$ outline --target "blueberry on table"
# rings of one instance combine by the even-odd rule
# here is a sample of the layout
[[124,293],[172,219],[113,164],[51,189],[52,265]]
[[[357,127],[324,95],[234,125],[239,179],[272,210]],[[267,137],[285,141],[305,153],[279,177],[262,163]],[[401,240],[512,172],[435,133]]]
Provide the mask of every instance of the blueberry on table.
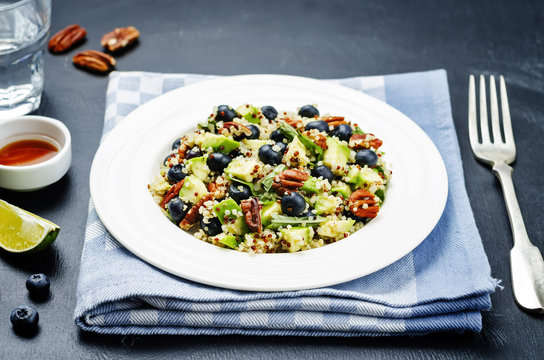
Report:
[[200,157],[204,154],[198,149],[191,149],[185,154],[185,158],[186,160],[197,157]]
[[24,335],[30,335],[36,332],[38,328],[39,316],[38,311],[34,307],[27,305],[23,305],[16,308],[12,311],[10,316],[10,320],[13,326],[14,331],[19,334]]
[[219,234],[222,232],[221,223],[217,217],[216,217],[209,219],[209,222],[207,223],[204,222],[204,219],[201,219],[200,224],[201,229],[203,229],[206,234],[210,236],[214,236]]
[[308,118],[312,118],[316,116],[319,116],[320,114],[318,109],[312,105],[303,105],[299,110],[298,115]]
[[240,204],[242,200],[248,199],[252,196],[250,188],[246,185],[237,183],[234,183],[229,186],[228,193],[233,200],[237,203]]
[[260,129],[255,125],[250,124],[252,125],[247,125],[247,129],[248,127],[251,131],[251,135],[246,138],[248,139],[259,139],[260,133]]
[[222,172],[227,165],[229,164],[232,159],[228,156],[221,153],[213,153],[211,154],[210,154],[207,160],[207,164],[209,168],[213,171],[220,172]]
[[272,165],[276,165],[280,164],[282,160],[282,156],[281,152],[277,152],[273,150],[272,145],[264,145],[259,149],[258,156],[261,161],[266,164]]
[[324,121],[320,120],[318,121],[312,121],[306,124],[305,129],[305,130],[309,130],[316,129],[321,132],[329,133],[329,124]]
[[285,140],[286,138],[279,130],[275,130],[271,132],[270,139],[274,141],[275,142],[283,142],[284,138]]
[[261,107],[261,111],[264,116],[269,120],[273,120],[277,117],[278,113],[276,109],[272,106],[268,105]]
[[172,145],[172,150],[175,150],[179,148],[181,144],[181,138],[180,138],[176,140],[175,140]]
[[282,196],[281,201],[281,209],[284,214],[290,216],[298,216],[303,213],[306,207],[306,203],[303,197],[299,193],[295,192],[289,192]]
[[341,140],[348,142],[353,134],[353,132],[350,126],[346,124],[341,124],[337,126],[336,126],[330,135],[338,137]]
[[283,142],[278,142],[274,145],[279,147],[280,151],[282,154],[286,152],[287,148],[287,144],[286,144]]
[[311,170],[311,174],[312,176],[317,178],[322,177],[323,179],[327,179],[331,183],[333,179],[333,174],[331,170],[328,166],[324,165],[320,165]]
[[215,120],[218,121],[231,122],[235,117],[236,119],[237,115],[236,111],[227,105],[222,105],[218,106],[216,115]]
[[176,197],[169,201],[167,206],[171,218],[174,223],[178,224],[182,221],[189,210],[190,208],[191,207],[178,197]]
[[183,165],[181,164],[178,164],[174,165],[170,168],[169,169],[167,173],[167,177],[170,184],[174,184],[177,183],[182,180],[187,176],[187,171]]
[[35,299],[45,299],[49,296],[50,284],[50,280],[46,275],[42,273],[37,273],[39,274],[34,274],[29,276],[26,281],[26,287],[29,292],[31,297]]
[[355,156],[355,160],[357,164],[363,167],[366,165],[370,167],[374,167],[377,163],[378,162],[378,158],[377,154],[373,151],[369,149],[364,149],[359,151],[358,151]]

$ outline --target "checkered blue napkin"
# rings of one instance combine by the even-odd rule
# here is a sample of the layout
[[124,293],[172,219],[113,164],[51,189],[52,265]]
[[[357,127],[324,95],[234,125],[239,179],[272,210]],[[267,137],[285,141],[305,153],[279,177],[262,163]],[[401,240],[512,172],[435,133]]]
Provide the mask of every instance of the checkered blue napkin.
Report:
[[[76,323],[82,330],[108,334],[205,334],[210,335],[233,334],[256,335],[345,336],[420,334],[439,331],[481,331],[481,311],[491,309],[490,295],[498,284],[490,275],[490,269],[472,213],[465,189],[462,165],[451,113],[447,80],[445,70],[418,73],[328,80],[366,93],[385,101],[411,118],[428,134],[437,146],[445,162],[449,179],[449,191],[446,209],[438,224],[426,240],[413,251],[393,264],[371,275],[331,287],[299,291],[264,293],[227,290],[192,282],[166,273],[137,258],[119,244],[108,232],[100,221],[91,201],[89,212],[77,292]],[[104,136],[140,105],[170,90],[213,77],[200,75],[147,73],[141,72],[115,72],[110,75],[105,116]]]

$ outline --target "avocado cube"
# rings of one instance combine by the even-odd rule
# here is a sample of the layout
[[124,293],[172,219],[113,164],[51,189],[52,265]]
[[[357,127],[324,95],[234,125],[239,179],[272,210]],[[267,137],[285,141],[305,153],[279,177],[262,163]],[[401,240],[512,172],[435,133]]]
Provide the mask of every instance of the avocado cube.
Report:
[[338,207],[338,199],[334,196],[319,196],[317,201],[314,206],[317,215],[324,214],[331,214],[335,212],[337,207]]
[[327,138],[326,142],[328,147],[324,153],[323,163],[329,167],[335,174],[339,175],[343,175],[345,170],[346,169],[350,154],[350,150],[349,147],[332,138]]
[[280,230],[282,234],[282,239],[286,241],[289,244],[288,249],[289,252],[294,252],[298,251],[307,243],[313,238],[314,232],[311,227],[293,227]]
[[182,187],[181,188],[178,196],[185,202],[195,204],[206,195],[209,193],[204,182],[194,175],[190,175],[186,177]]
[[248,104],[244,104],[236,108],[236,112],[249,122],[252,123],[256,124],[260,124],[259,111],[260,110],[256,107]]
[[323,191],[318,187],[318,182],[321,182],[317,178],[310,176],[304,183],[301,189],[307,193],[314,194],[319,194]]
[[363,181],[363,183],[368,185],[369,186],[375,183],[375,184],[379,185],[383,185],[383,180],[377,172],[370,168],[366,166],[365,167],[361,169],[361,177]]
[[308,164],[309,160],[307,156],[307,149],[296,136],[288,146],[288,150],[285,154],[283,158],[283,162],[290,162],[292,166],[304,166]]
[[189,172],[201,180],[204,181],[207,179],[210,172],[210,170],[206,162],[206,158],[203,156],[197,157],[187,160],[186,160],[185,164]]
[[245,139],[241,141],[252,153],[253,154],[258,154],[259,149],[264,145],[273,143],[271,141],[267,140],[247,139]]
[[227,154],[238,148],[240,143],[223,135],[218,135],[210,133],[205,133],[199,135],[195,137],[195,144],[199,146],[200,148],[205,150],[211,147],[214,151],[218,151],[222,153]]
[[262,226],[265,227],[267,226],[271,223],[273,215],[277,215],[282,214],[281,207],[280,203],[279,203],[275,201],[270,201],[270,202],[263,204],[263,206],[261,212],[261,218]]
[[347,182],[345,183],[351,184],[354,189],[358,189],[364,182],[363,178],[362,177],[360,169],[357,168],[357,166],[350,166],[350,168],[348,174],[343,179]]
[[355,223],[355,220],[328,220],[322,224],[318,227],[317,234],[323,237],[332,238],[336,238],[350,232],[349,231]]
[[343,182],[338,182],[335,186],[331,188],[331,192],[341,194],[346,200],[350,196],[352,191],[351,190],[348,184],[347,184]]
[[238,247],[239,243],[236,237],[232,235],[226,234],[221,234],[220,233],[218,242],[229,247],[233,249],[235,249]]
[[214,211],[217,215],[221,224],[226,225],[227,229],[226,232],[237,235],[242,235],[248,232],[247,225],[241,209],[236,202],[232,199],[227,199],[214,206]]
[[260,166],[256,159],[249,158],[234,158],[229,164],[224,171],[228,174],[235,178],[242,180],[246,182],[252,182],[253,178],[257,175],[256,166],[258,170],[259,165]]

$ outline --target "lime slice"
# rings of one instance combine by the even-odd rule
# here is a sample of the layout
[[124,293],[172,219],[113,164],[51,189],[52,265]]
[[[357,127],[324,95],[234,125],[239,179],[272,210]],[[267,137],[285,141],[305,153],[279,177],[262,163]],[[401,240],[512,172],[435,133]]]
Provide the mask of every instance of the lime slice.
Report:
[[53,223],[38,216],[19,208],[0,199],[0,247],[9,252],[16,253],[36,252],[44,249],[54,242],[61,228]]

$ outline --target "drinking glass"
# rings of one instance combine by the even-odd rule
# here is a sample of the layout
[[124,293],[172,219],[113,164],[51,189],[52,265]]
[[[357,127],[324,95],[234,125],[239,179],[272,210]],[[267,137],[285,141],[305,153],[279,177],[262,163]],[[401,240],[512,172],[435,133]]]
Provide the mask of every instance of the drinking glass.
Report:
[[0,0],[0,119],[14,118],[28,113],[38,108],[40,104],[44,81],[43,60],[44,45],[49,34],[51,11],[51,0]]

